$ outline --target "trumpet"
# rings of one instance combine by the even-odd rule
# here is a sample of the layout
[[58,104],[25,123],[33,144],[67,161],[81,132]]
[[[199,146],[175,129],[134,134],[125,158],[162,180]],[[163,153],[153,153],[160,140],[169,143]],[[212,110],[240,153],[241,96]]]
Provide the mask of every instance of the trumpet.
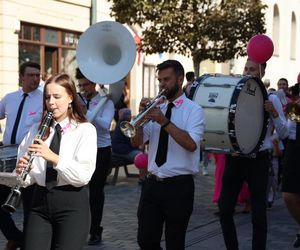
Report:
[[300,100],[297,100],[297,101],[287,104],[286,108],[286,112],[287,116],[291,121],[296,122],[300,122]]
[[[17,177],[17,181],[20,183],[13,187],[4,204],[1,206],[4,211],[12,213],[15,212],[20,202],[21,194],[21,190],[22,184],[21,186],[22,181],[25,181],[28,174],[29,174],[32,163],[34,159],[34,154],[30,152],[28,152],[29,159],[27,165]],[[52,119],[53,113],[52,111],[48,111],[44,119],[41,127],[38,133],[35,138],[36,139],[40,139],[44,136],[46,131],[49,126]]]
[[166,91],[164,88],[152,101],[148,103],[144,109],[137,115],[135,119],[134,119],[130,122],[126,121],[122,121],[120,124],[120,128],[123,134],[128,137],[131,138],[135,136],[137,128],[142,127],[151,120],[145,118],[145,117],[149,112],[151,110],[157,106],[159,104],[166,99],[165,95],[164,94]]

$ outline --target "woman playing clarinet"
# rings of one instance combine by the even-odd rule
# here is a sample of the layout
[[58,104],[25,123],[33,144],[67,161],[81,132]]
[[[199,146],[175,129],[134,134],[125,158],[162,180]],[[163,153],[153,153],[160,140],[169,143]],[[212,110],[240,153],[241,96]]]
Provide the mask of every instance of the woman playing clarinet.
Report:
[[48,111],[53,111],[53,120],[44,138],[35,139],[39,126],[33,126],[19,147],[18,158],[16,173],[19,174],[29,161],[28,153],[35,155],[30,171],[23,184],[24,186],[37,183],[34,193],[27,226],[25,230],[24,250],[56,249],[65,250],[82,249],[86,242],[90,226],[90,211],[87,185],[90,180],[95,168],[97,148],[95,127],[87,121],[82,110],[71,78],[66,74],[59,74],[48,79],[45,83],[43,101],[43,107],[44,117]]

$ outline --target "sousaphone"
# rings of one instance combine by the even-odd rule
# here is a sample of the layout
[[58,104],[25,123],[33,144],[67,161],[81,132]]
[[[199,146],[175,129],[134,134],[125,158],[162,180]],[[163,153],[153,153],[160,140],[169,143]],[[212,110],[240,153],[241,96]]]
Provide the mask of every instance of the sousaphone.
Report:
[[127,28],[126,28],[120,23],[112,21],[102,21],[104,22],[99,22],[89,27],[80,37],[77,47],[77,62],[82,73],[92,82],[103,84],[112,84],[124,78],[131,69],[135,61],[136,53],[136,45],[133,37]]
[[[76,52],[77,54],[77,60],[80,70],[87,79],[95,83],[113,85],[109,87],[109,94],[105,99],[108,99],[108,96],[115,102],[118,101],[122,93],[124,82],[122,79],[126,76],[133,66],[136,55],[136,45],[133,37],[129,30],[120,23],[113,21],[103,21],[94,24],[87,29],[80,37],[78,43]],[[92,121],[96,116],[96,115],[104,104],[106,100],[102,100],[94,110],[94,114],[87,120]]]

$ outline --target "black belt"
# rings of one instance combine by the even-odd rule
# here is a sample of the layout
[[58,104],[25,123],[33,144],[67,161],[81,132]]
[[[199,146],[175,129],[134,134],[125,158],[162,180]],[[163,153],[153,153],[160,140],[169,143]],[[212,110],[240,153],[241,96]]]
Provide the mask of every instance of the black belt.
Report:
[[[71,185],[64,185],[60,186],[56,186],[52,188],[56,190],[67,191],[79,191],[87,186],[76,187]],[[36,185],[36,190],[40,191],[44,191],[48,192],[48,189],[46,187],[38,185]]]
[[255,153],[247,154],[249,155],[238,154],[234,154],[230,156],[234,157],[240,157],[251,158],[262,157],[270,155],[272,152],[272,150],[268,149],[260,151],[259,151]]
[[183,180],[187,180],[192,178],[192,175],[188,174],[189,175],[179,175],[171,177],[161,178],[153,174],[149,173],[146,178],[149,180],[155,181],[158,182],[169,182]]
[[266,149],[267,150],[258,151],[256,154],[256,156],[263,156],[271,154],[272,150]]

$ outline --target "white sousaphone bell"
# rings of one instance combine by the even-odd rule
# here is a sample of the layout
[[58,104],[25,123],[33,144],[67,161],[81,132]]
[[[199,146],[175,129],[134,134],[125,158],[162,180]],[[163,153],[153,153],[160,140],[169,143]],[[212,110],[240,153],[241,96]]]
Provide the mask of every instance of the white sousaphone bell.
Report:
[[88,119],[89,121],[93,121],[97,114],[110,96],[114,103],[118,101],[122,93],[124,82],[122,79],[126,76],[133,66],[136,55],[136,45],[133,37],[129,30],[119,23],[114,21],[104,21],[93,24],[80,36],[78,43],[76,52],[77,54],[77,60],[80,70],[87,79],[95,83],[104,84],[109,84],[109,94],[102,98],[93,111],[93,114]]

